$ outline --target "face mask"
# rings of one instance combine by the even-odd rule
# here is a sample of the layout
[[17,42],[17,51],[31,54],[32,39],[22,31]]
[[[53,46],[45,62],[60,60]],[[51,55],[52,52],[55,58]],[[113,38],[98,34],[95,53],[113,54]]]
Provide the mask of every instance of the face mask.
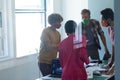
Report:
[[89,21],[90,20],[85,20],[85,18],[82,22],[83,24],[87,24]]
[[101,23],[103,27],[108,27],[108,24],[104,21],[101,22]]
[[55,23],[55,28],[58,29],[62,26],[60,25],[62,24],[58,23],[56,25]]

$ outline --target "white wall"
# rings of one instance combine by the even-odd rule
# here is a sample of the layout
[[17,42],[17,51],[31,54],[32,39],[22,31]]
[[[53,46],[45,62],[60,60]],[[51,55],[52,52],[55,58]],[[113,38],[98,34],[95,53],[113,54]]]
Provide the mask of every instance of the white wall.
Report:
[[2,0],[0,0],[0,12],[2,8]]
[[60,13],[62,16],[62,7],[61,9],[62,4],[62,0],[53,0],[53,12],[58,13]]
[[66,34],[64,30],[64,25],[67,20],[73,20],[77,22],[78,24],[80,22],[81,18],[81,14],[80,14],[82,9],[85,8],[89,7],[87,6],[88,2],[87,0],[61,0],[62,5],[61,6],[61,11],[63,12],[61,12],[64,19],[63,23],[62,21],[62,26],[60,31],[62,35],[63,36],[61,36],[63,40],[66,36]]
[[87,8],[88,8],[88,1],[86,0],[62,0],[62,4],[63,4],[62,6],[62,10],[64,18],[64,22],[66,22],[68,20],[72,19],[76,21],[78,24],[80,22],[81,18],[81,14],[80,14],[82,9]]
[[41,77],[40,74],[37,63],[37,55],[30,55],[32,56],[28,56],[21,58],[17,59],[13,59],[2,62],[0,62],[0,80],[34,80],[40,77]]
[[[1,21],[0,23],[0,44],[2,44],[1,35],[2,37],[1,32]],[[0,13],[2,9],[2,3],[1,5],[2,1],[0,0]],[[0,57],[2,54],[1,53],[2,49],[1,45],[0,47]],[[0,19],[1,20],[1,17]]]
[[[66,34],[64,30],[64,25],[66,21],[70,19],[74,20],[78,23],[80,22],[81,18],[81,17],[80,13],[82,9],[86,8],[90,9],[91,13],[91,18],[92,18],[96,19],[100,21],[101,16],[100,15],[100,11],[103,9],[108,7],[114,9],[114,0],[60,0],[62,1],[58,1],[59,2],[55,5],[59,5],[59,8],[55,8],[57,9],[54,11],[59,11],[57,12],[62,11],[59,13],[61,13],[64,19],[63,23],[62,24],[62,28],[61,26],[60,32],[62,36],[62,38],[63,40],[66,36]],[[111,46],[110,42],[111,43],[108,33],[107,28],[103,28],[106,38],[109,51],[111,52]],[[100,51],[100,56],[102,59],[104,52],[105,54],[103,45],[100,40],[101,45],[102,49]],[[61,3],[63,4],[58,4]],[[57,0],[55,1],[57,2]]]
[[120,3],[119,5],[120,1],[120,0],[115,0],[115,9],[114,7],[115,11],[115,22],[114,20],[115,24],[115,80],[119,80],[120,78],[120,61],[119,63],[120,59]]
[[[112,8],[114,11],[114,0],[88,0],[88,8],[90,9],[91,13],[91,18],[92,18],[96,19],[100,21],[101,17],[100,11],[106,8]],[[110,37],[109,37],[107,28],[104,28],[102,27],[104,31],[106,38],[108,47],[110,52],[112,51],[111,46],[112,48],[111,44]],[[102,49],[100,51],[100,56],[102,59],[104,52],[105,54],[104,49],[102,42],[100,41]]]
[[88,8],[90,9],[91,13],[91,17],[96,19],[100,20],[100,11],[105,8],[112,8],[114,11],[114,0],[88,0]]

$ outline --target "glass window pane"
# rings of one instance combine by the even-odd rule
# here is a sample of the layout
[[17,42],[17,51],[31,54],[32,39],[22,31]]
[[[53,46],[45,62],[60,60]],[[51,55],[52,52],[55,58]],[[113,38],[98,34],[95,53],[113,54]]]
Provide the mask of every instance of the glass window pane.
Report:
[[2,13],[0,11],[0,29],[2,26]]
[[0,57],[4,55],[3,53],[4,47],[3,34],[2,28],[3,30],[2,23],[2,13],[0,11]]
[[3,43],[2,32],[2,28],[0,28],[0,57],[4,55],[3,52],[3,45],[4,41]]
[[42,9],[43,11],[44,7],[44,0],[15,0],[15,8],[18,9]]
[[40,13],[25,13],[19,14],[21,13],[16,13],[16,43],[17,53],[17,57],[25,56],[26,55],[36,53],[36,49],[39,49],[40,41],[40,36],[42,31],[44,27],[44,14]]

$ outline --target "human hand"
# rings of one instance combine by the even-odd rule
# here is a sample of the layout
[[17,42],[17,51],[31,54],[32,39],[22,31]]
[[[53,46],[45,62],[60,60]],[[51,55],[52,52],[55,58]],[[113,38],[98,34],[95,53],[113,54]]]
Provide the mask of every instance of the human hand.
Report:
[[104,55],[103,60],[108,60],[111,56],[111,55],[108,50],[106,50]]
[[108,68],[108,72],[107,70],[106,75],[112,75],[114,72],[114,68],[112,66],[109,70]]
[[110,69],[109,68],[106,74],[108,75],[112,75],[114,72],[114,63]]

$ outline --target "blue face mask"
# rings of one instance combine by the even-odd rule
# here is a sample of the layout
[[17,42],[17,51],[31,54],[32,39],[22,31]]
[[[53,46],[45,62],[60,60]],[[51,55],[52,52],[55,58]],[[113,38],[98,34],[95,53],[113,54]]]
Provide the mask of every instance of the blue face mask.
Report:
[[82,22],[84,24],[86,24],[90,21],[88,20],[84,19]]

